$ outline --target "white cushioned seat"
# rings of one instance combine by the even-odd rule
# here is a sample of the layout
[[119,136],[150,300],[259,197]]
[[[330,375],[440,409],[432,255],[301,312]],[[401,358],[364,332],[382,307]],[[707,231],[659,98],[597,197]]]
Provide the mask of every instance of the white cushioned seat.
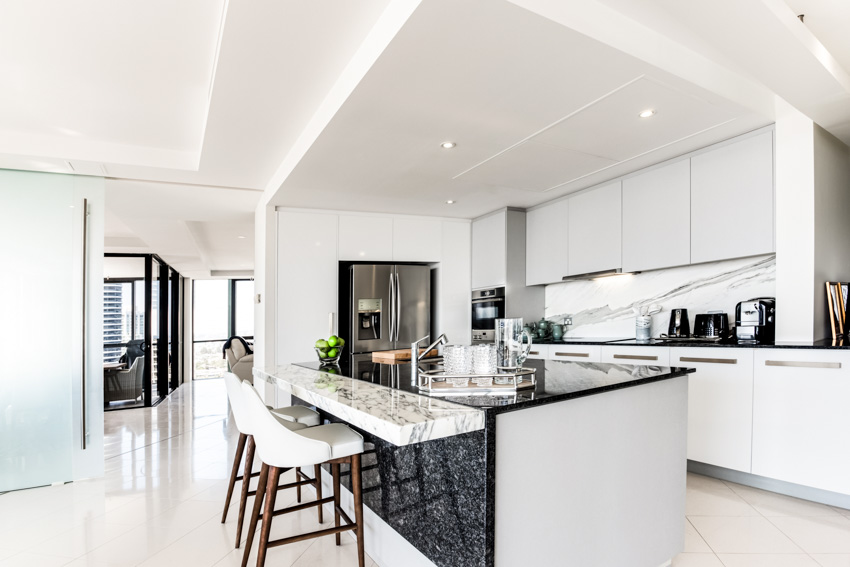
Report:
[[320,422],[319,414],[313,409],[300,405],[291,406],[276,408],[269,408],[272,414],[276,417],[289,421],[294,422],[308,426],[317,426]]
[[307,438],[326,443],[329,447],[331,458],[336,459],[364,452],[364,444],[363,437],[359,434],[343,424],[329,424],[327,425],[313,427],[306,430],[300,430],[296,431],[297,434]]

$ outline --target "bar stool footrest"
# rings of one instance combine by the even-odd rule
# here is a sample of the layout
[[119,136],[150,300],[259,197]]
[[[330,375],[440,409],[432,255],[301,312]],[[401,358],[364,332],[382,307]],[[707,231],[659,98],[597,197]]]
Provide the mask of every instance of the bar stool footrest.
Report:
[[269,548],[305,540],[336,534],[346,531],[355,530],[358,526],[351,524],[353,525],[347,525],[325,529],[280,539],[268,542],[267,546]]
[[273,516],[277,516],[292,512],[294,512],[329,503],[334,501],[334,497],[327,497],[320,500],[314,501],[300,504],[282,509],[280,510],[276,510],[273,512]]

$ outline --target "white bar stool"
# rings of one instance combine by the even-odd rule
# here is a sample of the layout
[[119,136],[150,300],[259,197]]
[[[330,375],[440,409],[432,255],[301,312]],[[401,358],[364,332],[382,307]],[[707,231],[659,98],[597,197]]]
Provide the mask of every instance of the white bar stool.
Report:
[[[263,567],[268,548],[327,535],[336,534],[336,544],[340,546],[340,532],[355,530],[357,545],[359,567],[365,567],[361,469],[361,455],[364,449],[363,437],[344,424],[332,424],[294,430],[283,425],[269,412],[252,386],[243,383],[244,398],[253,423],[252,428],[262,465],[258,487],[258,492],[265,486],[266,490],[257,566]],[[323,499],[318,492],[316,501],[274,510],[280,475],[283,471],[293,467],[319,466],[325,463],[331,464],[334,483],[334,495]],[[331,501],[334,505],[335,527],[270,541],[272,517],[317,506],[321,509],[322,505]],[[339,467],[341,463],[350,463],[355,520],[351,521],[340,505]],[[254,503],[242,565],[246,566],[250,548],[259,519],[262,498],[256,497]],[[340,525],[341,516],[346,521],[345,525]]]
[[[225,522],[236,480],[242,480],[242,486],[235,548],[240,546],[246,506],[248,497],[257,493],[249,490],[250,479],[260,473],[252,473],[255,447],[252,424],[244,398],[245,395],[241,385],[243,381],[233,373],[225,373],[224,379],[236,426],[240,433],[230,479],[221,522]],[[304,406],[291,406],[272,409],[266,408],[282,426],[294,430],[315,426],[321,422],[317,412]],[[320,468],[315,466],[316,479],[310,479],[300,471],[300,467],[296,472],[299,503],[301,498],[300,490],[302,484],[312,484],[316,487],[317,495],[321,498]],[[244,475],[238,475],[239,465],[245,452]],[[318,515],[320,524],[323,520],[321,506]],[[260,490],[266,490],[264,485]]]

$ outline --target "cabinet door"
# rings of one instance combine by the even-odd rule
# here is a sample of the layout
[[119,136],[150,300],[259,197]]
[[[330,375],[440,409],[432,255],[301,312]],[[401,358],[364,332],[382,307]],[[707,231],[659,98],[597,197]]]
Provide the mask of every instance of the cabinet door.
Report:
[[689,375],[688,406],[688,459],[744,472],[751,472],[753,376],[753,349],[723,348],[670,348],[670,366],[695,368],[696,372]]
[[442,222],[437,219],[426,219],[411,217],[394,217],[393,222],[393,261],[400,262],[437,262],[441,261],[442,237]]
[[546,284],[560,282],[563,277],[568,275],[569,241],[568,225],[569,221],[569,200],[564,200],[530,211],[526,215],[526,285]]
[[506,210],[474,221],[472,227],[472,289],[502,286],[506,284]]
[[691,158],[691,262],[696,263],[763,254],[774,252],[773,132],[769,131]]
[[622,268],[622,203],[621,184],[619,181],[576,196],[569,200],[569,275],[583,274],[618,268]]
[[547,359],[549,356],[550,345],[544,345],[546,344],[538,345],[532,344],[529,354],[528,359]]
[[778,349],[755,349],[753,422],[753,474],[850,495],[850,413],[847,409],[847,402],[850,397],[850,353],[824,350]]
[[329,312],[337,321],[338,283],[337,238],[338,217],[331,214],[280,212],[278,216],[277,339],[277,363],[283,364],[301,361],[315,360],[314,341],[329,334]]
[[346,216],[342,214],[339,218],[339,260],[358,261],[393,261],[393,217]]
[[595,363],[601,361],[601,347],[598,345],[577,345],[576,344],[551,344],[549,350],[549,359],[553,360],[579,362],[590,362]]
[[661,346],[601,346],[601,362],[625,365],[634,365],[669,366],[669,348]]
[[622,197],[623,206],[622,253],[624,271],[638,271],[685,265],[690,263],[690,161],[686,159],[623,180]]

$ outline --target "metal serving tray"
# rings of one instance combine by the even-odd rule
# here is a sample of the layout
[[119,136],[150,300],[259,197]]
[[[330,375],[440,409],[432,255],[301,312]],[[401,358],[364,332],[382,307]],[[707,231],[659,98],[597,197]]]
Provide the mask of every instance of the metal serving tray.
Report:
[[[465,374],[459,375],[447,374],[442,370],[431,370],[419,372],[420,380],[418,386],[420,390],[424,390],[432,394],[444,395],[459,394],[506,394],[527,388],[533,388],[536,384],[535,369],[523,367],[514,372],[499,371],[492,374]],[[480,386],[471,381],[476,379],[489,378],[495,379],[496,377],[503,378],[508,377],[511,381],[507,384],[493,384],[486,386]],[[450,383],[450,379],[468,379],[470,383],[466,386],[458,387]]]

